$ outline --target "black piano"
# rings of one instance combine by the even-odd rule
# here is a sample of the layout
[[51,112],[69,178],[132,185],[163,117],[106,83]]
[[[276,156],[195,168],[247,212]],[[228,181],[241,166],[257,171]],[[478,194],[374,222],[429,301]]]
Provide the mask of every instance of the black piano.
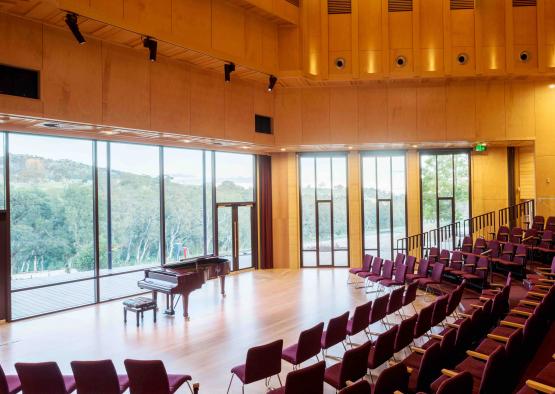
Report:
[[219,277],[220,279],[220,287],[222,296],[225,296],[225,277],[230,271],[230,260],[212,255],[186,259],[176,262],[166,264],[159,268],[155,268],[145,269],[145,279],[138,281],[139,288],[153,291],[153,299],[156,303],[158,292],[166,294],[166,301],[167,309],[165,313],[171,315],[175,314],[174,307],[174,295],[181,295],[183,304],[184,316],[186,320],[189,320],[188,307],[189,294],[193,291],[202,287],[205,281]]

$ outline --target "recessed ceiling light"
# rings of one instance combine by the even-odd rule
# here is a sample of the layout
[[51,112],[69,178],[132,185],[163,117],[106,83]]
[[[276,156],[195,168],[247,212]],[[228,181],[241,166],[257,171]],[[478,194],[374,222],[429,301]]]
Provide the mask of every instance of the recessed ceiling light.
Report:
[[555,83],[552,83],[547,86],[551,89],[555,89]]
[[351,146],[349,146],[348,149],[351,150],[354,148]]
[[192,141],[188,139],[182,139],[180,141],[185,143],[189,143]]
[[247,146],[242,146],[242,149],[249,149],[249,147]]
[[414,144],[412,145],[411,146],[411,147],[416,149],[417,147],[418,149],[418,145]]
[[116,135],[121,133],[119,131],[111,130],[104,130],[100,131],[101,134],[108,135]]
[[286,152],[286,148],[281,148],[280,151],[284,152],[285,150]]

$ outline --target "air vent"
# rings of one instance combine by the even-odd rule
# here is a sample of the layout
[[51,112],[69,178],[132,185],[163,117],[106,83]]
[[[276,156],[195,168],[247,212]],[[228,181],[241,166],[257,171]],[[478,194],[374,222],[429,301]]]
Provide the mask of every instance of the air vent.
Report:
[[272,119],[271,117],[255,114],[255,132],[259,133],[268,134],[272,134]]
[[389,0],[388,3],[388,11],[391,12],[397,12],[412,11],[412,0]]
[[513,7],[520,7],[535,6],[537,5],[537,1],[535,0],[512,0],[512,3]]
[[48,122],[42,122],[37,124],[38,127],[48,128],[51,129],[72,130],[87,130],[92,129],[92,126],[90,126],[75,124],[59,122],[51,122],[46,121]]
[[473,9],[475,8],[474,1],[475,0],[450,0],[450,9],[453,10],[458,10]]
[[299,7],[300,0],[285,0],[289,3],[297,7]]
[[328,14],[351,14],[351,0],[328,0]]
[[15,96],[34,99],[39,99],[39,73],[38,71],[5,65],[0,65],[0,94],[10,95]]

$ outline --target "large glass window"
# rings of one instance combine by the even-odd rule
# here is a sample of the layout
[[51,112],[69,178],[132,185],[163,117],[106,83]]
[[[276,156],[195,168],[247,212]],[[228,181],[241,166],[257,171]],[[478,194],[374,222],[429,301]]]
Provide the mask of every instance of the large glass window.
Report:
[[397,240],[406,237],[406,186],[405,153],[377,152],[367,152],[362,155],[362,189],[363,211],[363,243],[364,253],[378,255],[385,259],[391,259],[394,255]]
[[[93,176],[93,145],[91,141],[19,134],[9,134],[11,263],[12,317],[14,319],[94,302],[94,281],[84,280],[95,276],[94,265]],[[82,281],[69,285],[47,286],[51,284],[77,280]],[[69,291],[78,288],[78,292]]]
[[[425,232],[469,218],[471,214],[470,209],[470,166],[469,151],[425,151],[420,153],[421,200],[422,222],[422,230]],[[454,233],[453,238],[454,243],[458,235]]]
[[305,267],[328,266],[348,266],[349,260],[348,235],[347,175],[347,158],[345,154],[302,154],[299,159],[300,173],[301,219],[301,265]]

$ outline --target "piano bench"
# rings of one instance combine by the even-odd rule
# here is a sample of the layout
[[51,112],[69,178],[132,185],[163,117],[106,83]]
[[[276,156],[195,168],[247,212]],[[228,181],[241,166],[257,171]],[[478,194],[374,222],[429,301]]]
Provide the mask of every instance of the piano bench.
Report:
[[138,328],[140,324],[139,316],[142,319],[144,316],[144,312],[151,310],[153,311],[153,319],[156,324],[157,305],[153,299],[147,297],[137,297],[126,300],[123,302],[124,310],[124,323],[127,323],[127,311],[136,312],[136,324]]

